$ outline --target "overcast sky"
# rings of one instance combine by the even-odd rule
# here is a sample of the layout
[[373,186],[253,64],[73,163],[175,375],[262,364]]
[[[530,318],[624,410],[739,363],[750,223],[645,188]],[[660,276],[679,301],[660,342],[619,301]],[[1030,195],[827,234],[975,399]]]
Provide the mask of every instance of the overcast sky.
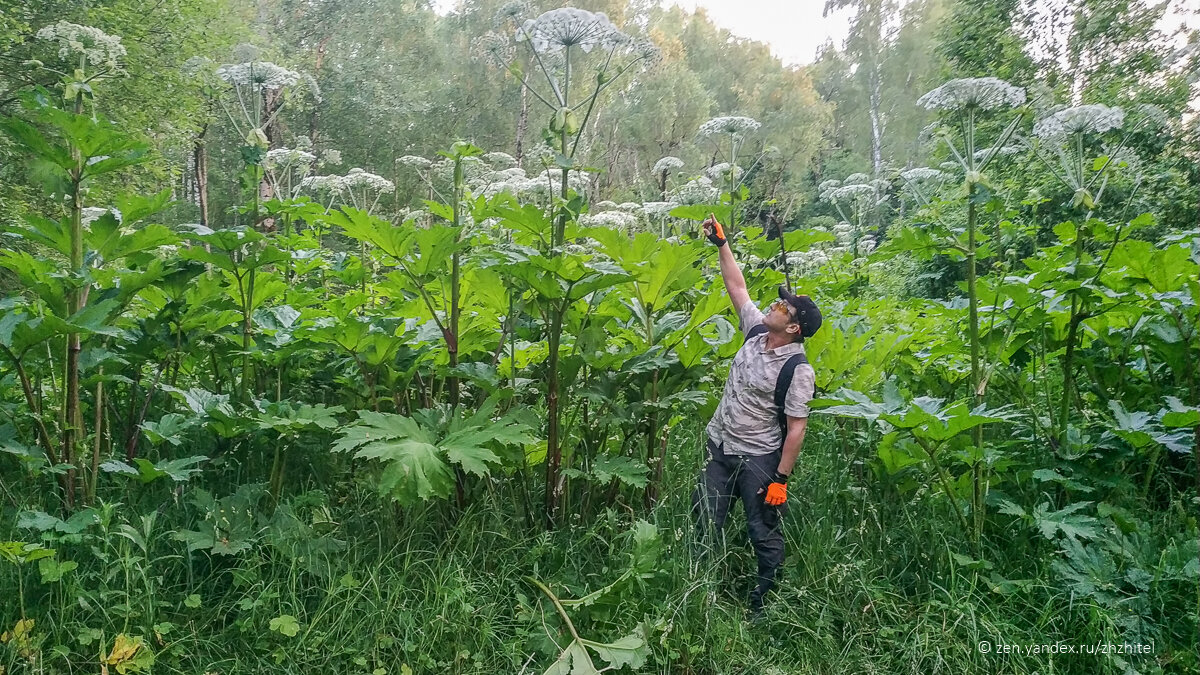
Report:
[[[753,39],[770,44],[774,54],[788,64],[807,64],[814,60],[819,46],[831,38],[837,46],[844,40],[848,29],[849,9],[826,18],[822,17],[823,0],[663,0],[663,5],[674,4],[693,12],[698,6],[706,9],[713,22],[739,36]],[[453,9],[459,0],[434,0],[438,12],[443,14]]]
[[795,65],[811,63],[815,58],[817,50],[825,41],[830,39],[839,47],[847,35],[850,13],[847,9],[822,18],[823,0],[668,0],[662,4],[675,4],[690,11],[700,7],[705,9],[714,23],[737,35],[764,42],[770,45],[774,54],[786,63]]

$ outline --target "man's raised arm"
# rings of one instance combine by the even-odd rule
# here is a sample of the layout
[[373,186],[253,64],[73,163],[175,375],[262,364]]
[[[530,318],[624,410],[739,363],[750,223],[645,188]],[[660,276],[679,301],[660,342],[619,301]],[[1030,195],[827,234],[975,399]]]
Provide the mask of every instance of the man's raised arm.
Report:
[[739,311],[750,300],[744,277],[734,258],[726,239],[722,227],[712,213],[703,223],[704,231],[708,239],[718,247],[720,267],[723,281],[734,307],[735,311]]

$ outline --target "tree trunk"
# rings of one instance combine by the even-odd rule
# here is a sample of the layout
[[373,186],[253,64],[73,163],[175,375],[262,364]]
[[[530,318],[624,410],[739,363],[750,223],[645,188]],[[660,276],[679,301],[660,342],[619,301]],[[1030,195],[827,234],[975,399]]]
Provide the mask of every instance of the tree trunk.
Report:
[[196,196],[199,209],[199,224],[204,227],[209,227],[208,195],[207,191],[208,181],[208,174],[206,144],[206,136],[209,124],[205,124],[201,129],[193,144],[193,159]]
[[872,130],[872,154],[873,178],[879,178],[883,170],[882,152],[882,138],[884,125],[881,114],[881,80],[877,65],[873,65],[870,80],[869,113]]
[[[309,132],[308,134],[314,153],[318,147],[319,123],[319,101],[314,101],[309,117]],[[327,51],[327,45],[331,36],[326,36],[317,44],[316,55],[312,74],[314,81],[319,77]]]
[[516,129],[515,150],[515,158],[518,166],[522,166],[524,137],[527,131],[529,109],[528,92],[526,87],[521,86],[521,107]]

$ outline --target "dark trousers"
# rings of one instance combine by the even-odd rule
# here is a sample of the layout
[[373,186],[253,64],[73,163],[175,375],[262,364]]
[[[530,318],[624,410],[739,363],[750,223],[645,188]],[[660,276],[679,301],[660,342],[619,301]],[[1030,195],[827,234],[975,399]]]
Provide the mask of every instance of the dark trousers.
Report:
[[782,534],[782,517],[787,505],[777,507],[764,504],[766,490],[779,463],[780,451],[764,456],[745,456],[725,455],[723,445],[717,446],[709,439],[707,446],[708,459],[702,470],[698,486],[693,496],[693,512],[695,516],[698,539],[708,541],[714,534],[719,539],[723,538],[724,527],[733,501],[740,498],[745,508],[749,538],[756,553],[758,565],[757,585],[751,597],[751,606],[756,609],[761,607],[763,597],[773,586],[776,573],[784,559],[784,542]]

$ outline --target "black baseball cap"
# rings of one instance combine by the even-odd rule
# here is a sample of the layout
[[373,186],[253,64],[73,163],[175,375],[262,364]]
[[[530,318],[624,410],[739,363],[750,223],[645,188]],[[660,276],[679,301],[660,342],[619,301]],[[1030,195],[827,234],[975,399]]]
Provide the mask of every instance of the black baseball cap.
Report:
[[807,295],[796,295],[789,292],[785,286],[781,285],[778,290],[779,298],[789,304],[795,311],[795,317],[794,322],[800,324],[802,337],[807,338],[815,334],[822,325],[822,315],[813,300]]

